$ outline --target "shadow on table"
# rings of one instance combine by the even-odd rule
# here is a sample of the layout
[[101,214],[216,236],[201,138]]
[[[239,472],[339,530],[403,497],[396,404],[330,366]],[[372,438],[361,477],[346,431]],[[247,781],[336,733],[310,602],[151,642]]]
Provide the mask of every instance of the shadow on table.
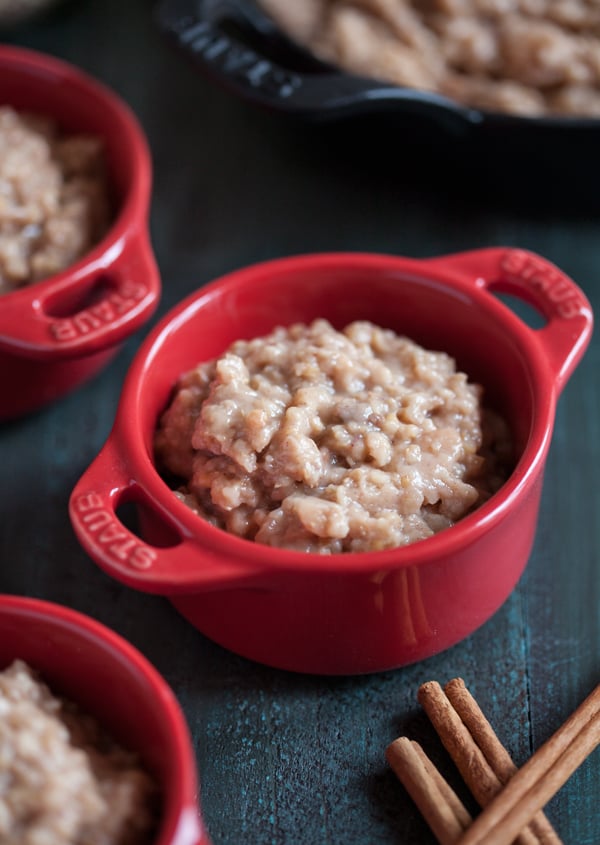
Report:
[[[411,841],[417,841],[425,845],[434,845],[436,839],[404,787],[388,765],[383,764],[374,772],[365,776],[364,788],[372,807],[372,814],[390,830],[390,841],[401,845],[405,842],[407,828],[411,831]],[[473,817],[477,812],[477,805],[461,778],[430,722],[422,711],[411,711],[396,727],[396,737],[405,736],[419,743],[429,758],[454,790]]]
[[565,130],[525,133],[483,131],[461,135],[444,131],[433,122],[399,120],[390,115],[369,115],[332,124],[306,124],[274,118],[282,126],[290,144],[299,147],[297,154],[302,157],[308,150],[334,171],[341,170],[369,183],[387,185],[395,183],[405,189],[464,203],[469,202],[502,210],[516,217],[535,214],[542,219],[549,216],[567,219],[600,215],[600,135],[599,131]]

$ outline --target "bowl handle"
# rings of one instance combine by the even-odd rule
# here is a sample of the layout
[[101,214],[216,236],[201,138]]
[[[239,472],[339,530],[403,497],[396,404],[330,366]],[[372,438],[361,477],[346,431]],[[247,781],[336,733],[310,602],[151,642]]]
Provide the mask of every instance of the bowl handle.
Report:
[[146,233],[139,231],[94,262],[84,264],[78,272],[66,272],[6,296],[0,309],[0,348],[27,358],[39,358],[45,361],[84,356],[118,344],[143,324],[151,315],[157,306],[160,293],[160,277]]
[[[186,527],[176,522],[171,514],[165,513],[149,492],[137,482],[133,482],[126,462],[110,437],[108,441],[74,488],[69,501],[69,514],[75,534],[85,550],[104,571],[127,585],[146,592],[168,595],[235,587],[251,583],[255,585],[259,572],[249,564],[229,562],[225,556],[213,554],[204,546],[200,549],[197,540]],[[156,546],[146,542],[127,528],[115,512],[122,503],[131,501],[148,508],[154,521],[159,519],[171,538],[168,545]]]
[[490,248],[427,260],[423,263],[430,266],[437,265],[436,269],[460,282],[486,289],[491,292],[501,292],[516,296],[539,311],[547,321],[543,328],[535,329],[525,326],[539,343],[545,358],[552,371],[557,393],[562,390],[583,354],[591,337],[593,326],[593,314],[590,304],[582,290],[560,269],[544,258],[527,250],[508,248]]

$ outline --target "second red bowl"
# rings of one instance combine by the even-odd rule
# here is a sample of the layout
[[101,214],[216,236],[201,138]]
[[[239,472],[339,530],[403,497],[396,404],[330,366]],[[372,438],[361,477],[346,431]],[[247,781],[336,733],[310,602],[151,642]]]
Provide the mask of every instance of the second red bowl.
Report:
[[195,757],[185,718],[171,689],[158,673],[140,653],[114,632],[90,618],[61,605],[23,597],[0,595],[0,670],[19,658],[38,672],[53,693],[74,702],[106,728],[117,741],[138,754],[159,784],[162,793],[159,827],[151,845],[211,845],[199,815]]
[[76,387],[99,371],[117,351],[119,344],[150,318],[158,303],[161,283],[149,239],[148,218],[151,187],[151,160],[145,136],[134,114],[116,94],[75,67],[53,57],[23,49],[0,45],[0,104],[54,119],[63,134],[83,133],[98,137],[103,141],[114,214],[113,222],[104,238],[82,258],[60,273],[0,296],[0,420],[15,417],[42,406]]

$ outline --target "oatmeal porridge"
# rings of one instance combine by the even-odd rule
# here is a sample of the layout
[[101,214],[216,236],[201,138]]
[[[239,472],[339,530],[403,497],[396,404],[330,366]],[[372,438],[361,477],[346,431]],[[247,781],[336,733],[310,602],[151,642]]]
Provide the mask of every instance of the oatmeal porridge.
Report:
[[84,135],[62,136],[52,121],[36,115],[19,114],[9,106],[0,106],[0,294],[11,292],[19,287],[45,278],[66,268],[80,258],[103,237],[109,225],[110,213],[102,143],[99,138]]
[[353,322],[339,333],[324,319],[277,329],[266,337],[235,342],[220,358],[199,365],[181,377],[170,405],[163,414],[154,439],[158,466],[175,479],[176,495],[203,518],[233,534],[268,545],[319,553],[358,552],[400,546],[422,539],[453,525],[496,491],[508,475],[511,453],[508,426],[495,414],[481,407],[482,388],[469,382],[446,353],[428,351],[408,339],[366,321]]
[[23,661],[17,660],[0,673],[0,842],[24,845],[148,845],[156,822],[157,790],[149,775],[144,771],[135,755],[116,744],[91,717],[84,714],[72,704],[56,697]]
[[549,114],[600,117],[600,0],[304,0],[300,3],[290,3],[286,0],[260,0],[260,5],[289,36],[309,48],[322,59],[358,75],[374,77],[404,86],[435,92],[476,108],[533,116]]

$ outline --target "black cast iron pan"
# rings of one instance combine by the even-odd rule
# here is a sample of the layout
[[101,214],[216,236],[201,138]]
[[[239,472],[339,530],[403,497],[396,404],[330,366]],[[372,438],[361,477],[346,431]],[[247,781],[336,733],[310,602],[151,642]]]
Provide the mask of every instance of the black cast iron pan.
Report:
[[328,121],[375,113],[390,113],[411,119],[421,117],[438,124],[441,129],[461,135],[483,134],[535,136],[541,141],[560,136],[600,139],[600,118],[523,117],[469,108],[435,94],[397,86],[349,74],[322,62],[287,38],[252,0],[161,0],[156,7],[156,20],[164,35],[210,78],[240,98],[262,108],[309,120]]

